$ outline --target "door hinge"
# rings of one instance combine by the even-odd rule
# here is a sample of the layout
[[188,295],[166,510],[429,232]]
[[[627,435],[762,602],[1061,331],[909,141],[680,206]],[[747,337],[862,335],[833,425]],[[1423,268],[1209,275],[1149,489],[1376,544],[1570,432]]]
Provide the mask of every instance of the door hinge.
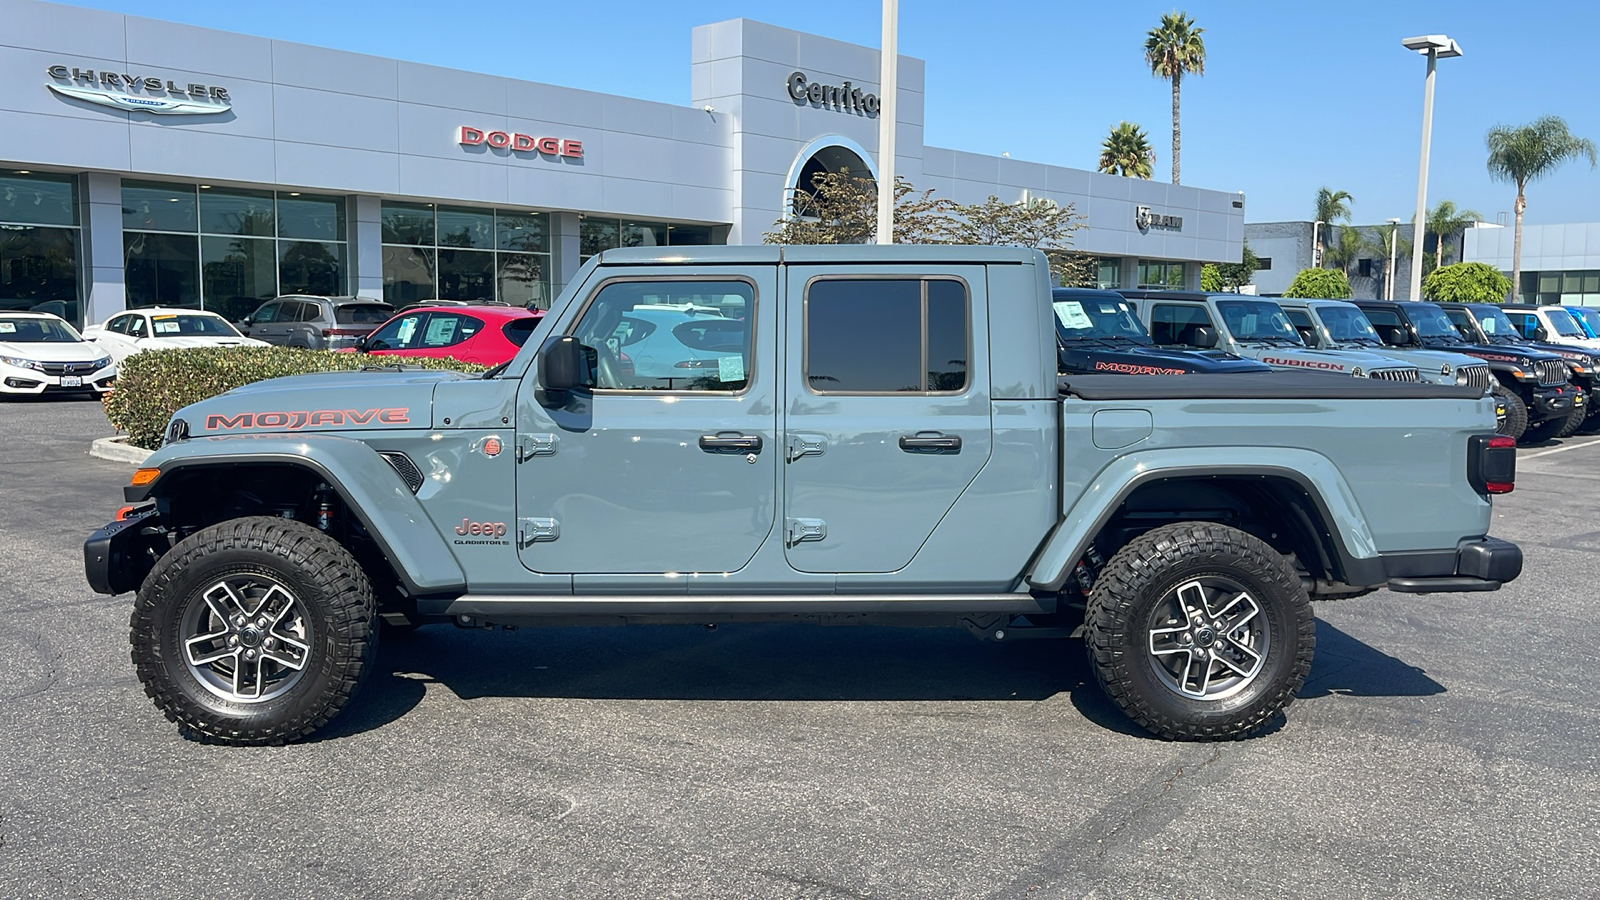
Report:
[[826,538],[827,530],[825,521],[821,519],[809,518],[788,518],[786,522],[786,541],[788,546],[793,546],[803,542],[821,541]]
[[519,520],[518,533],[518,548],[524,548],[538,542],[547,542],[557,540],[560,535],[560,526],[558,520],[551,518],[523,518]]
[[517,461],[521,462],[539,456],[550,456],[556,453],[557,436],[553,434],[520,433],[517,439]]
[[809,456],[819,456],[825,454],[826,438],[816,435],[792,434],[788,436],[786,459],[791,462]]

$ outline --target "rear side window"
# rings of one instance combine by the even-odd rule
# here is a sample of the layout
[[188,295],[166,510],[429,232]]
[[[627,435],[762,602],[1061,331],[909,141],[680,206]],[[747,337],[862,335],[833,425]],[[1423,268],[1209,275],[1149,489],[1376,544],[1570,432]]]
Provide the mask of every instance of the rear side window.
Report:
[[970,302],[966,284],[952,279],[820,279],[809,283],[805,300],[805,379],[812,392],[866,394],[960,392],[969,385],[967,362],[970,351]]
[[1150,330],[1154,343],[1165,345],[1176,344],[1194,346],[1195,332],[1200,327],[1215,328],[1205,307],[1197,305],[1155,304],[1152,309]]
[[502,326],[502,332],[506,339],[519,348],[524,345],[542,321],[542,317],[530,317],[509,321]]
[[422,348],[435,349],[452,346],[463,342],[478,332],[484,323],[474,317],[463,315],[434,312],[430,315],[421,344]]
[[393,312],[393,308],[386,304],[345,304],[337,306],[335,312],[337,323],[347,325],[375,325],[382,324]]

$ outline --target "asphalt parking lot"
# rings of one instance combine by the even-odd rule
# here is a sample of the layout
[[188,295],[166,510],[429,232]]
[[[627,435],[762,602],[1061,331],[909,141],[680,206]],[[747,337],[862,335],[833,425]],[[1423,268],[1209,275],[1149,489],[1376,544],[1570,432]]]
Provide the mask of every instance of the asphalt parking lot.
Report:
[[1094,687],[1079,641],[982,644],[961,631],[759,625],[708,628],[574,628],[485,633],[437,627],[381,647],[376,675],[352,707],[315,741],[266,750],[206,746],[184,740],[144,697],[127,656],[128,598],[92,595],[83,582],[80,543],[113,512],[132,467],[87,457],[88,441],[111,432],[93,402],[0,403],[0,897],[612,897],[669,898],[1594,897],[1594,861],[1600,858],[1599,630],[1591,606],[1600,576],[1600,437],[1580,437],[1522,451],[1517,492],[1497,502],[1495,533],[1524,546],[1525,575],[1500,593],[1414,597],[1386,593],[1319,606],[1317,665],[1282,727],[1246,743],[1173,745],[1133,732]]

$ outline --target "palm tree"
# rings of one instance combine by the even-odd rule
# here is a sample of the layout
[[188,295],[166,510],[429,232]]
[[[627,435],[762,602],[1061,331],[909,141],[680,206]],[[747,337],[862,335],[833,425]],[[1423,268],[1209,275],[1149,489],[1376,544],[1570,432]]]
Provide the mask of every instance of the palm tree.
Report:
[[1594,168],[1597,161],[1596,144],[1591,140],[1571,135],[1564,120],[1557,116],[1543,116],[1528,125],[1518,127],[1498,126],[1487,132],[1486,142],[1489,153],[1487,166],[1492,178],[1516,184],[1512,293],[1515,297],[1520,291],[1520,259],[1523,215],[1526,205],[1524,191],[1527,183],[1549,174],[1565,162],[1581,157],[1587,157]]
[[1365,250],[1371,257],[1382,260],[1384,264],[1382,282],[1385,286],[1397,275],[1397,271],[1389,269],[1389,260],[1409,259],[1412,251],[1412,242],[1400,234],[1403,226],[1399,224],[1374,225],[1374,234],[1367,244]]
[[1347,276],[1353,276],[1359,260],[1367,249],[1368,243],[1357,228],[1346,226],[1339,229],[1334,241],[1326,249],[1325,260],[1343,270]]
[[1170,80],[1172,89],[1172,184],[1178,184],[1180,171],[1180,86],[1183,74],[1204,75],[1205,49],[1201,35],[1205,29],[1194,27],[1194,20],[1182,12],[1175,11],[1161,16],[1160,25],[1148,32],[1144,46],[1145,60],[1151,68],[1153,76]]
[[1102,144],[1102,152],[1099,159],[1098,170],[1103,173],[1147,179],[1151,179],[1154,153],[1143,130],[1133,123],[1122,121],[1112,129]]
[[[1353,202],[1353,196],[1344,190],[1334,191],[1325,186],[1318,190],[1316,197],[1314,220],[1328,226],[1339,220],[1349,221],[1351,217],[1349,204]],[[1325,237],[1326,229],[1318,235],[1316,249],[1320,256],[1326,244]]]
[[1481,215],[1475,211],[1457,208],[1451,200],[1443,200],[1427,213],[1426,231],[1436,236],[1435,268],[1443,266],[1446,255],[1446,239],[1464,230],[1471,224],[1482,220]]

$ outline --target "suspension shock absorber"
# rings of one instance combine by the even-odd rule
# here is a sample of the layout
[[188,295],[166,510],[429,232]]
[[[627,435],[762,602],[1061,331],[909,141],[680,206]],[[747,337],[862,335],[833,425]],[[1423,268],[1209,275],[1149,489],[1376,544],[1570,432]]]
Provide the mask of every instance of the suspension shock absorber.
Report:
[[1087,548],[1083,557],[1074,568],[1073,576],[1079,587],[1080,592],[1086,596],[1090,593],[1100,570],[1104,564],[1103,558],[1092,545]]
[[326,483],[319,483],[314,494],[315,514],[315,522],[317,529],[328,532],[332,524],[333,512],[333,506],[332,491]]

